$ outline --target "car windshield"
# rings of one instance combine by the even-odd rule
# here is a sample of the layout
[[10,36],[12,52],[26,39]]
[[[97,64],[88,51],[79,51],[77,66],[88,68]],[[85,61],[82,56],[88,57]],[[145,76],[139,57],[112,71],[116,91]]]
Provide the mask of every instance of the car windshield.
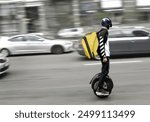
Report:
[[142,37],[147,36],[150,34],[148,32],[140,30],[135,30],[137,31],[133,31],[133,35],[138,37]]

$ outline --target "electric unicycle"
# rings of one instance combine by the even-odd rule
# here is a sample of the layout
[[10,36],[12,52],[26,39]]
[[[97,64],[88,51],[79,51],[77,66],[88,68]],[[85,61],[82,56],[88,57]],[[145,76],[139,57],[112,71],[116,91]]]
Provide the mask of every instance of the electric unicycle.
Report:
[[96,92],[98,88],[99,78],[101,77],[101,73],[96,74],[93,78],[92,78],[90,82],[91,86],[91,88],[92,88],[95,95],[100,98],[104,98],[108,97],[111,93],[114,85],[112,79],[107,75],[104,80],[103,83],[103,87],[101,88],[109,93],[108,95],[98,95]]

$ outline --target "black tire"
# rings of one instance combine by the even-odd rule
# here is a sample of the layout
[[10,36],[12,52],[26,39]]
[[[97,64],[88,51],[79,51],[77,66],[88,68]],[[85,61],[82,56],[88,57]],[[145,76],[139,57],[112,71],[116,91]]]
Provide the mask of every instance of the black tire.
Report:
[[9,50],[4,48],[4,50],[3,48],[0,52],[1,53],[5,56],[6,56],[6,57],[10,55],[10,51]]
[[56,45],[57,46],[53,46],[51,52],[54,54],[60,54],[64,53],[64,50],[62,46]]
[[96,91],[98,87],[99,78],[101,74],[99,73],[95,75],[92,79],[90,83],[91,83],[91,88],[92,88],[95,95],[100,98],[104,98],[108,97],[111,93],[114,86],[112,79],[108,76],[106,76],[105,81],[102,82],[104,82],[103,87],[103,89],[109,92],[109,95],[107,96],[100,96],[96,94]]

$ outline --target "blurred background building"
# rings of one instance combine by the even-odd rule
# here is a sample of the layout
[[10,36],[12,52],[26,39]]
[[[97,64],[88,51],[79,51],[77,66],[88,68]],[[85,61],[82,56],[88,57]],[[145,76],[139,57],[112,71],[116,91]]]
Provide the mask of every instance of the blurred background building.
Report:
[[0,0],[0,35],[11,35],[27,33],[43,33],[47,35],[55,35],[58,30],[65,28],[90,26],[99,25],[101,18],[105,17],[107,16],[111,18],[114,24],[128,24],[145,23],[149,23],[150,21],[150,0],[91,0],[37,0]]
[[45,17],[45,13],[44,2],[40,0],[0,0],[0,34],[3,35],[12,35],[26,33],[38,32],[43,31],[41,32],[45,31],[46,22]]

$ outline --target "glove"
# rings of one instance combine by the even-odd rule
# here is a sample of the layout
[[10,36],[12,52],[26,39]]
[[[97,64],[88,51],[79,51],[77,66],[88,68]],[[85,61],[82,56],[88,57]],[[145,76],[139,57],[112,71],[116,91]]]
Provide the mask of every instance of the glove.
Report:
[[103,59],[103,63],[106,63],[107,61],[107,57],[104,57]]

